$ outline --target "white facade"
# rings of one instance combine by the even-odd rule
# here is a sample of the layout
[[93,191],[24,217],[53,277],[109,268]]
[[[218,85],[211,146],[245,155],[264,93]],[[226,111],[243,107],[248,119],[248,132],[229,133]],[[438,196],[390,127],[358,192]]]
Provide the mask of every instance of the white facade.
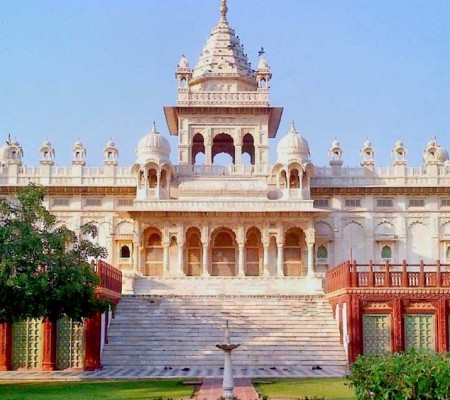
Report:
[[[47,207],[75,232],[84,223],[94,221],[100,229],[99,242],[108,249],[110,263],[120,268],[128,278],[127,290],[131,292],[135,277],[164,277],[168,278],[230,276],[286,279],[301,277],[302,283],[318,280],[326,270],[346,260],[401,263],[404,258],[411,264],[421,260],[450,262],[450,169],[447,152],[434,140],[429,141],[424,152],[424,166],[413,167],[407,166],[407,151],[401,142],[396,142],[392,152],[393,166],[381,167],[375,165],[375,151],[368,140],[361,147],[361,168],[343,168],[343,150],[336,139],[329,148],[330,168],[314,168],[307,140],[298,133],[294,124],[277,145],[277,163],[269,165],[270,139],[276,136],[283,109],[271,106],[269,101],[271,72],[268,62],[262,53],[256,71],[252,70],[238,38],[228,24],[226,1],[222,1],[220,19],[206,42],[196,66],[192,69],[183,55],[176,70],[178,96],[176,106],[163,107],[170,134],[178,136],[178,165],[171,165],[169,143],[155,126],[137,144],[135,165],[118,166],[119,151],[111,140],[104,148],[104,166],[86,167],[87,151],[79,140],[74,143],[71,166],[54,166],[55,150],[47,139],[40,148],[40,166],[30,167],[22,165],[23,149],[17,141],[10,138],[0,150],[0,191],[7,196],[14,187],[36,183],[48,188]],[[227,153],[233,164],[224,166],[216,165],[215,156]]]

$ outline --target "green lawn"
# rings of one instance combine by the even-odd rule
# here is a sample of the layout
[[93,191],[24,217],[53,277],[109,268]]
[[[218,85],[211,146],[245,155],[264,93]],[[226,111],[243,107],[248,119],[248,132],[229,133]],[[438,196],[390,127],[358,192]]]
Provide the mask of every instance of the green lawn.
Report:
[[346,385],[347,381],[343,378],[303,378],[301,379],[254,379],[254,386],[261,396],[266,396],[270,398],[300,398],[306,396],[313,396],[324,397],[328,400],[352,400],[356,398],[353,391]]
[[93,400],[97,399],[108,400],[147,400],[161,397],[165,399],[170,398],[187,398],[192,396],[194,390],[194,386],[186,386],[182,385],[183,380],[142,380],[138,381],[127,381],[65,382],[39,383],[28,383],[0,384],[0,400]]

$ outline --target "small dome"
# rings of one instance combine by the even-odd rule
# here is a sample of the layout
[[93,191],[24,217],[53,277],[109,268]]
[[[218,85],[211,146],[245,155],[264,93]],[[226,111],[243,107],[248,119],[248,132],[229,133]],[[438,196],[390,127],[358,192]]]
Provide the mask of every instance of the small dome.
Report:
[[367,139],[368,140],[364,141],[363,147],[365,148],[369,148],[372,147],[371,142],[371,141]]
[[403,148],[404,146],[404,144],[402,140],[397,140],[395,143],[395,148]]
[[116,147],[116,146],[115,142],[111,139],[107,142],[106,147]]
[[423,157],[426,165],[437,164],[442,164],[449,160],[449,154],[447,150],[438,144],[436,139],[432,139],[427,143],[427,147],[424,151]]
[[167,139],[158,133],[155,122],[153,126],[151,131],[139,141],[136,150],[137,163],[144,164],[150,161],[155,162],[159,164],[165,162],[170,162],[170,145]]
[[339,141],[335,138],[332,142],[331,144],[331,148],[340,148],[341,146]]
[[8,144],[4,144],[4,145],[0,147],[0,163],[5,163],[9,158],[9,150],[10,146]]
[[291,128],[287,135],[282,138],[279,142],[277,148],[277,162],[287,164],[292,161],[298,161],[302,162],[309,161],[310,155],[310,151],[308,143],[296,130],[294,122],[292,122]]
[[81,141],[79,140],[78,140],[74,143],[74,147],[83,147],[83,145]]
[[266,70],[270,70],[270,67],[267,61],[264,56],[261,56],[258,65],[257,70],[260,71]]
[[190,69],[189,63],[187,59],[184,55],[182,55],[179,62],[178,67],[178,69]]
[[52,147],[51,142],[47,139],[45,140],[43,141],[45,142],[43,142],[41,147]]

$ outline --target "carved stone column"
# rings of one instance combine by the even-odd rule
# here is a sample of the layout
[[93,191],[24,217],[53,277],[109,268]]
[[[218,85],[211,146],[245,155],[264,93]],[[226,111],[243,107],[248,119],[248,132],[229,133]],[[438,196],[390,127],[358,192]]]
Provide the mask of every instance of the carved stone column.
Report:
[[169,260],[169,256],[170,244],[164,242],[163,245],[163,276],[165,276],[169,275],[170,270]]
[[267,227],[266,226],[263,230],[262,234],[263,254],[263,269],[262,276],[266,277],[270,276],[269,265],[269,253],[270,239]]
[[309,221],[308,226],[306,231],[307,253],[307,275],[310,277],[314,275],[314,254],[315,234],[314,223],[311,219],[311,221]]
[[238,252],[239,250],[238,257],[238,276],[245,276],[245,247],[243,243],[240,243],[238,247]]
[[212,165],[212,145],[211,140],[208,136],[207,138],[206,136],[204,146],[205,144],[205,153],[204,164],[210,166],[208,165]]
[[0,323],[0,371],[7,371],[11,370],[12,366],[11,364],[12,360],[12,324],[8,323]]
[[57,335],[57,322],[45,319],[43,323],[43,352],[42,371],[56,371]]
[[183,229],[181,226],[181,231],[179,232],[177,236],[178,254],[178,258],[177,269],[174,273],[178,276],[185,276],[184,269],[184,242],[185,238],[184,237]]
[[281,277],[284,276],[283,268],[284,258],[284,248],[283,244],[277,243],[277,276]]
[[310,277],[314,275],[314,243],[307,243],[308,256],[307,259],[307,270],[308,268],[307,275]]
[[203,241],[202,243],[202,275],[203,277],[207,277],[211,275],[210,274],[208,270],[209,258],[209,246],[208,242],[204,243]]

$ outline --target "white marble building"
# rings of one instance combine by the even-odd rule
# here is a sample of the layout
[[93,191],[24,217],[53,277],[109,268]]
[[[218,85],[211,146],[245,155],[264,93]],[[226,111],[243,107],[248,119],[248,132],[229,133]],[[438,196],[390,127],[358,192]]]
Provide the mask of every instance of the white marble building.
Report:
[[[169,133],[178,137],[178,148],[173,150],[155,125],[137,144],[135,165],[118,166],[119,150],[111,140],[104,148],[104,166],[86,167],[87,151],[79,140],[74,145],[71,166],[54,166],[55,148],[46,140],[40,148],[40,165],[31,167],[22,165],[23,149],[16,140],[9,139],[0,150],[0,192],[7,196],[17,187],[33,182],[48,188],[47,206],[64,223],[76,231],[84,222],[95,221],[101,231],[99,240],[109,251],[109,262],[123,271],[126,278],[126,290],[133,293],[141,282],[177,282],[177,290],[185,290],[201,281],[204,289],[211,282],[221,280],[239,282],[239,290],[245,291],[245,283],[265,282],[263,291],[293,292],[321,288],[321,275],[328,269],[346,260],[400,263],[404,258],[410,263],[435,261],[450,262],[450,169],[448,152],[433,139],[428,142],[424,151],[422,166],[412,167],[407,165],[407,150],[399,140],[392,150],[392,166],[381,167],[375,166],[375,151],[368,140],[361,147],[361,166],[356,168],[343,167],[343,150],[336,139],[329,149],[330,167],[315,168],[306,138],[298,133],[294,123],[276,147],[277,162],[270,166],[269,155],[271,141],[277,134],[283,108],[273,106],[269,103],[271,68],[262,53],[257,68],[253,71],[237,36],[228,23],[226,1],[222,1],[220,19],[205,44],[195,67],[191,68],[186,56],[181,57],[175,73],[178,87],[177,105],[164,107]],[[218,165],[217,155],[228,154],[233,161],[231,165]],[[170,161],[170,150],[178,153],[178,165]]]

